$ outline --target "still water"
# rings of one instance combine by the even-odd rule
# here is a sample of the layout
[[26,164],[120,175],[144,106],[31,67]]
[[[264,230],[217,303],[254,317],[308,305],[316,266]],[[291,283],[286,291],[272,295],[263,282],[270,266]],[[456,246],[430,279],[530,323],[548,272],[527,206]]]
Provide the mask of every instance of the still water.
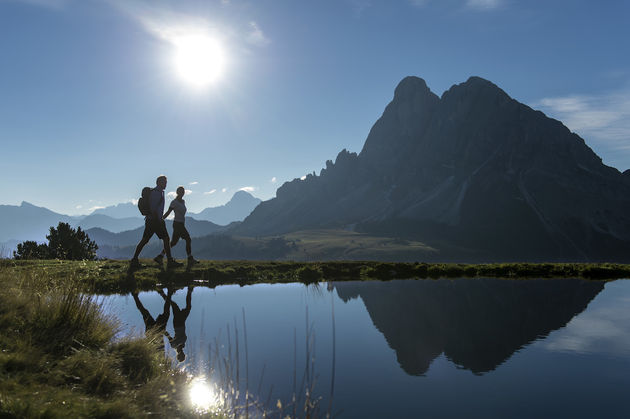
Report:
[[383,282],[330,282],[312,286],[297,284],[203,287],[147,292],[134,295],[105,297],[105,307],[122,321],[125,334],[145,333],[145,320],[166,321],[165,350],[178,365],[197,376],[213,373],[234,378],[244,395],[245,389],[268,410],[277,410],[278,399],[286,409],[294,393],[303,406],[307,386],[312,388],[312,397],[319,398],[319,413],[330,411],[338,417],[485,417],[586,417],[630,418],[630,358],[630,279],[605,282],[568,279],[548,280],[446,279],[442,280],[406,280]]

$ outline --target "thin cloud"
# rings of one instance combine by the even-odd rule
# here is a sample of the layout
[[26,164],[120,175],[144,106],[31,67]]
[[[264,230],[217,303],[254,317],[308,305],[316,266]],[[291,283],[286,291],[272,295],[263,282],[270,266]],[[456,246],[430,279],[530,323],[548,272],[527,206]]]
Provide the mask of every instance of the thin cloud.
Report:
[[209,195],[213,194],[218,190],[216,189],[212,189],[212,190],[205,192],[204,191],[204,195]]
[[271,42],[269,38],[265,35],[256,22],[252,21],[249,24],[249,32],[246,38],[247,42],[253,45],[262,47],[267,45]]
[[243,191],[251,193],[258,189],[257,188],[253,186],[246,186],[241,188],[240,187],[239,191]]
[[196,185],[200,182],[196,181],[192,181],[194,182],[190,182],[189,185]]
[[[604,291],[591,303],[586,311],[571,320],[566,327],[549,336],[542,344],[545,349],[556,352],[570,352],[591,354],[596,353],[603,353],[615,355],[626,355],[630,349],[630,313],[626,308],[630,302],[630,296],[621,284],[613,283],[607,284]],[[605,303],[598,301],[605,299]]]
[[271,183],[275,183],[277,182],[277,178],[275,176],[273,177],[272,177],[270,181]]
[[98,209],[103,209],[106,207],[102,206],[94,206],[90,208],[87,210],[92,212]]
[[533,105],[539,108],[549,115],[561,121],[570,129],[585,138],[591,139],[615,150],[623,150],[630,151],[630,90],[600,95],[573,95],[561,97],[544,98]]
[[222,188],[221,192],[223,193],[227,192],[228,188]]
[[175,191],[172,191],[167,193],[167,197],[174,199],[177,195]]
[[[218,22],[209,14],[205,15],[193,15],[176,12],[155,2],[144,0],[108,0],[110,4],[136,21],[150,34],[156,38],[172,45],[176,45],[181,38],[193,35],[198,36],[207,36],[213,39],[217,39],[221,45],[229,44],[233,41],[259,46],[265,46],[271,42],[257,22],[250,20],[246,21]],[[229,1],[221,1],[223,7],[232,7]]]
[[81,209],[84,207],[82,205],[78,205],[74,208],[77,209]]
[[466,6],[472,9],[483,10],[492,10],[497,8],[502,5],[502,0],[466,0]]

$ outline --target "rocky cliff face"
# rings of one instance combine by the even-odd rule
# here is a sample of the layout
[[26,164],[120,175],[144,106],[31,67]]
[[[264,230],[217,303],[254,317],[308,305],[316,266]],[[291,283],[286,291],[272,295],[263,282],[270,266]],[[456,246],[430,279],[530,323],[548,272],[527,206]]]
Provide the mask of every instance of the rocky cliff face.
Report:
[[360,155],[342,150],[334,163],[329,161],[319,175],[286,183],[277,191],[277,198],[262,203],[239,227],[238,234],[278,234],[309,228],[353,228],[359,231],[419,239],[442,250],[441,260],[493,261],[506,260],[630,261],[630,178],[616,169],[605,166],[580,137],[572,133],[561,123],[513,99],[489,81],[475,77],[446,91],[440,98],[431,92],[422,79],[407,76],[397,87],[392,101],[371,130]]

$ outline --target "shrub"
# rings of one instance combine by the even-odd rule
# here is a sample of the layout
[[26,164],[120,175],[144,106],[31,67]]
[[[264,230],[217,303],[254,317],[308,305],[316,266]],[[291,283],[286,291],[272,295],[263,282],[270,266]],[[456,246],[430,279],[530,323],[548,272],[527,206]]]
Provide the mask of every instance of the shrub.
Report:
[[56,228],[51,227],[49,235],[46,236],[49,242],[48,244],[38,244],[33,241],[26,241],[18,245],[17,248],[13,253],[15,259],[52,259],[75,260],[95,260],[98,247],[80,227],[75,230],[69,224],[60,222]]

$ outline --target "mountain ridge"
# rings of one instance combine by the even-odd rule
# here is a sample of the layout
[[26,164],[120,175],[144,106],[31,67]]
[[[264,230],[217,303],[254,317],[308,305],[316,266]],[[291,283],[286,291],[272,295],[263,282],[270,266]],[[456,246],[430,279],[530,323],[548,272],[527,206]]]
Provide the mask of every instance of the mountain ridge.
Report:
[[[555,260],[572,261],[627,260],[630,249],[630,186],[627,176],[604,164],[579,136],[557,121],[515,100],[492,82],[476,77],[452,86],[439,97],[430,91],[423,79],[411,76],[403,79],[395,89],[394,97],[371,129],[360,154],[340,151],[334,163],[329,160],[318,176],[309,175],[303,180],[296,179],[281,186],[274,199],[262,203],[235,230],[235,234],[264,236],[314,228],[350,228],[362,232],[406,237],[420,240],[438,248],[442,245],[460,247],[478,253],[471,261],[538,261]],[[444,254],[444,260],[458,260],[458,253]]]

